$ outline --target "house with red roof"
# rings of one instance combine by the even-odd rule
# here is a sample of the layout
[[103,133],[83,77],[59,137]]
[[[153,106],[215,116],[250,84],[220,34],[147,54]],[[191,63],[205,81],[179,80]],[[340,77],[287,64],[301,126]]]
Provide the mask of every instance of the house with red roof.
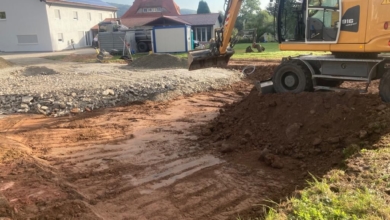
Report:
[[130,28],[138,28],[146,26],[154,26],[152,27],[160,26],[165,27],[183,25],[187,25],[191,26],[194,34],[194,39],[203,42],[207,42],[214,37],[214,29],[221,27],[222,19],[218,13],[200,14],[180,15],[180,7],[176,4],[174,0],[135,0],[129,9],[120,19],[122,24]]

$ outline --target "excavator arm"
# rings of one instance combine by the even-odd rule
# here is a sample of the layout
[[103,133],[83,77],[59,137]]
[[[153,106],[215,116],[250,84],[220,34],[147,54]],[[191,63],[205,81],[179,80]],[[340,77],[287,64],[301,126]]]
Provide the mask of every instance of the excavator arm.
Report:
[[234,53],[233,48],[229,48],[231,41],[231,36],[242,4],[243,0],[225,0],[225,18],[222,27],[215,30],[214,36],[214,40],[211,41],[209,49],[195,51],[189,52],[188,57],[189,70],[195,70],[204,68],[215,67],[226,67],[231,57]]

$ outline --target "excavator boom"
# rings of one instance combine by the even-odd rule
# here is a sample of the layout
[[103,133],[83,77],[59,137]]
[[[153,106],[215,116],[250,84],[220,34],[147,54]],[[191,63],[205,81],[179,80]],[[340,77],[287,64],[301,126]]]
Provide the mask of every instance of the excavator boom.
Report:
[[219,29],[215,29],[214,40],[210,44],[209,49],[195,51],[189,52],[188,57],[188,69],[193,70],[212,67],[226,67],[229,61],[231,56],[234,54],[234,50],[232,48],[228,48],[230,44],[233,31],[243,0],[226,0],[225,4],[226,8],[226,12],[224,21],[223,26]]

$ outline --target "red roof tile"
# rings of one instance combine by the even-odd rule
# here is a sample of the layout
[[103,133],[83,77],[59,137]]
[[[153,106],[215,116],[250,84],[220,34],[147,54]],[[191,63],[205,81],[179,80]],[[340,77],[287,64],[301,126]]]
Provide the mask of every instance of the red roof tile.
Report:
[[148,26],[149,23],[151,23],[156,20],[162,18],[183,24],[194,26],[207,25],[215,25],[217,22],[219,18],[219,14],[217,13],[213,13],[209,14],[199,14],[185,15],[173,16],[143,17],[142,17],[120,18],[122,24],[130,28],[138,27],[143,26]]
[[[162,15],[171,16],[180,15],[180,9],[178,5],[173,1],[175,0],[134,0],[133,4],[129,9],[122,17],[123,18],[138,17],[161,17]],[[144,8],[146,7],[162,7],[163,11],[162,12],[142,13],[137,13],[139,9]]]
[[125,18],[121,19],[121,23],[126,26],[130,28],[138,27],[143,26],[146,24],[159,18],[160,17],[138,17],[136,18]]

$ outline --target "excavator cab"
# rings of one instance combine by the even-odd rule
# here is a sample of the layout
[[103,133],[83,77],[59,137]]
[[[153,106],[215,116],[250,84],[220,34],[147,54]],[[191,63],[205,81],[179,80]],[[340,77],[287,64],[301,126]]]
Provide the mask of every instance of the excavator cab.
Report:
[[300,43],[312,44],[325,43],[337,43],[340,34],[341,12],[341,4],[339,4],[339,0],[303,0],[299,1],[295,0],[280,0],[279,6],[276,13],[277,15],[277,32],[279,43],[283,44]]

